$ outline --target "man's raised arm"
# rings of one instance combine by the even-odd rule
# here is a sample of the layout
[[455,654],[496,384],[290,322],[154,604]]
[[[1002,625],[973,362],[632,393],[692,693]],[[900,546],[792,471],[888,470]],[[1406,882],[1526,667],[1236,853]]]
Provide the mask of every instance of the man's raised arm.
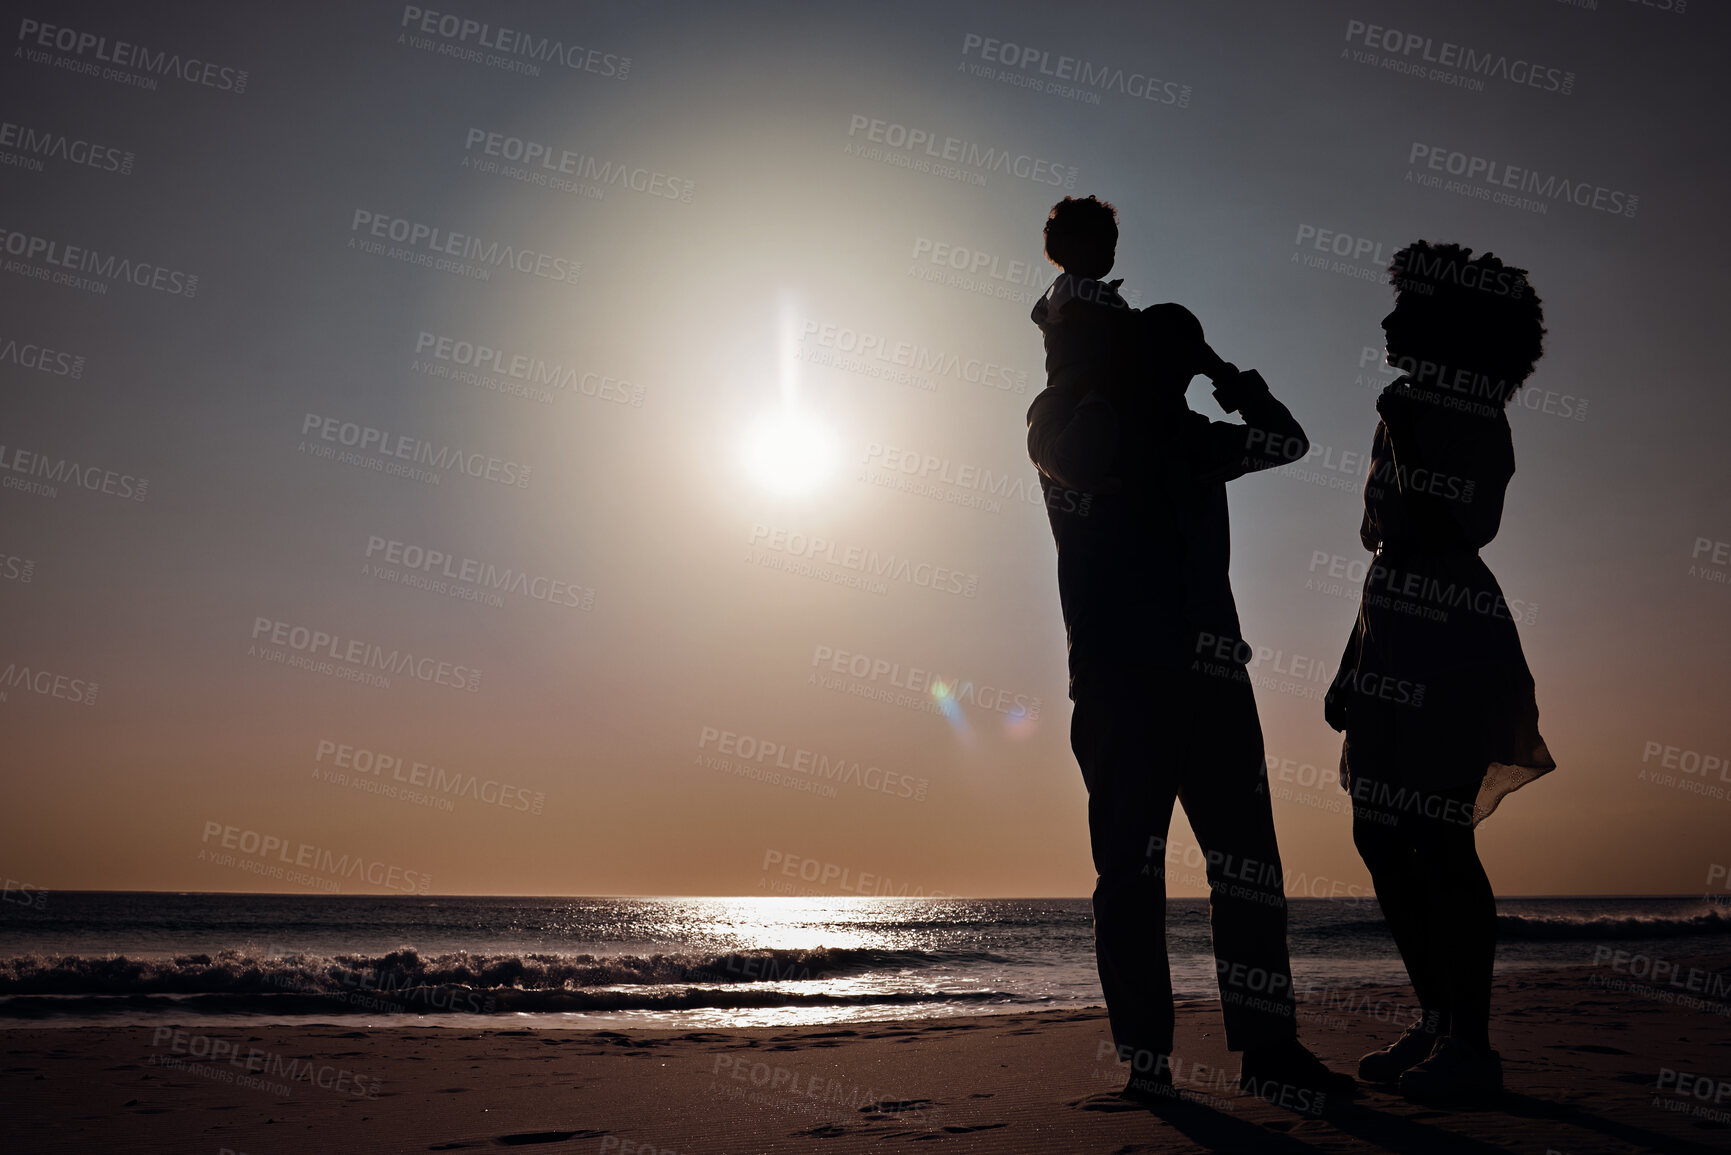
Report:
[[1300,461],[1310,450],[1305,432],[1284,404],[1274,398],[1259,372],[1251,370],[1216,379],[1216,396],[1226,410],[1239,412],[1245,423],[1213,421],[1197,431],[1187,444],[1192,474],[1200,480],[1228,482],[1244,474]]

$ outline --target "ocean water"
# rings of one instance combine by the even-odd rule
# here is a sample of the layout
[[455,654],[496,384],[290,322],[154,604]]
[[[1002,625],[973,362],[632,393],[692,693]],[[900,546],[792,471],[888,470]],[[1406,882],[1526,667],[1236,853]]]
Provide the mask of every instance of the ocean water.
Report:
[[[1081,1006],[1102,1001],[1093,961],[1091,913],[1087,899],[921,899],[840,897],[618,898],[397,897],[54,892],[40,906],[0,906],[0,1028],[120,1023],[321,1022],[361,1025],[564,1027],[794,1025]],[[1731,951],[1731,911],[1691,898],[1531,898],[1499,900],[1499,969],[1591,964],[1608,949],[1671,959]],[[1295,986],[1336,989],[1404,981],[1402,967],[1373,900],[1293,899],[1289,920]],[[1168,905],[1168,937],[1175,991],[1179,999],[1215,998],[1206,899],[1174,899]]]

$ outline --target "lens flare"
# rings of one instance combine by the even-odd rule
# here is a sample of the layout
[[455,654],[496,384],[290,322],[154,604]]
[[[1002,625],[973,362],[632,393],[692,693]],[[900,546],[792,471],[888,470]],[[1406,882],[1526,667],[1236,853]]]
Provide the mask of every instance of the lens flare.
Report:
[[956,700],[953,690],[948,684],[941,681],[936,681],[932,684],[930,692],[938,704],[940,710],[957,733],[966,734],[968,726],[961,704]]
[[1024,707],[1017,705],[1006,714],[1005,729],[1011,739],[1018,741],[1023,741],[1032,736],[1038,729],[1038,722],[1030,716]]

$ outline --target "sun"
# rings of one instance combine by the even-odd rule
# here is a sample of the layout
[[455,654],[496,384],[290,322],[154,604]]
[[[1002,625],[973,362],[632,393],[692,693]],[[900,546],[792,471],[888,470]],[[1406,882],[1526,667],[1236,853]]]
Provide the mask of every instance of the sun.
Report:
[[809,494],[823,487],[834,473],[839,454],[835,435],[825,424],[796,410],[785,408],[763,416],[747,431],[742,450],[743,466],[755,482],[767,490],[785,496]]

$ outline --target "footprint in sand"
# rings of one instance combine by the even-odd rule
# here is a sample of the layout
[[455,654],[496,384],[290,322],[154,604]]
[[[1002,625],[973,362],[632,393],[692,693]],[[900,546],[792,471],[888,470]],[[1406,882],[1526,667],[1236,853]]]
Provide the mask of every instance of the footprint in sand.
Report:
[[476,1148],[490,1145],[511,1147],[559,1143],[574,1139],[589,1139],[606,1136],[608,1132],[596,1130],[573,1130],[518,1133],[479,1139],[461,1140],[432,1145],[427,1149],[435,1151],[444,1151]]
[[1546,1046],[1546,1049],[1560,1050],[1569,1052],[1611,1055],[1630,1055],[1631,1052],[1611,1046],[1596,1044],[1554,1044]]

